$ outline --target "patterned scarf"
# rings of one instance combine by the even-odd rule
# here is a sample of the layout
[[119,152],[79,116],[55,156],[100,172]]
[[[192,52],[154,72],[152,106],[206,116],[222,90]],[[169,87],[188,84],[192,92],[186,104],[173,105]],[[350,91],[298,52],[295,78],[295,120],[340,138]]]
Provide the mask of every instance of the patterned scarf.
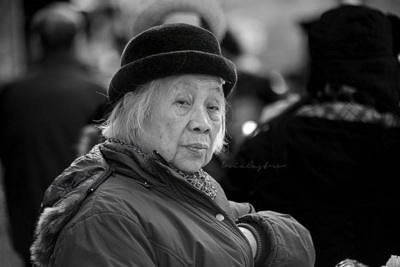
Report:
[[[195,173],[185,173],[173,167],[172,168],[180,175],[181,175],[184,180],[185,180],[194,187],[201,191],[211,198],[213,200],[214,200],[217,194],[217,190],[214,185],[213,185],[209,176],[206,172],[202,169]],[[145,153],[141,151],[141,149],[134,145],[130,144],[128,144],[120,140],[114,139],[108,139],[108,142],[109,141],[116,144],[122,145],[131,149],[138,153],[143,157],[147,157]]]
[[210,178],[206,172],[202,169],[199,170],[199,172],[193,173],[185,173],[175,168],[172,168],[177,172],[187,181],[193,186],[201,191],[207,195],[212,199],[214,200],[217,194],[217,190],[214,185],[213,186]]
[[394,114],[379,112],[374,106],[374,100],[367,93],[363,93],[362,90],[346,85],[334,86],[330,84],[326,84],[321,98],[326,100],[321,102],[303,106],[297,111],[297,115],[299,116],[324,118],[329,120],[342,121],[358,122],[374,124],[378,124],[384,127],[392,128],[396,128],[400,127],[400,118]]
[[392,128],[396,128],[400,127],[400,118],[393,114],[389,113],[384,113],[378,112],[375,108],[370,106],[366,106],[353,102],[328,102],[324,103],[310,105],[306,105],[302,107],[297,111],[297,115],[299,116],[324,118],[329,120],[342,121],[361,122],[365,123],[378,124],[385,127]]

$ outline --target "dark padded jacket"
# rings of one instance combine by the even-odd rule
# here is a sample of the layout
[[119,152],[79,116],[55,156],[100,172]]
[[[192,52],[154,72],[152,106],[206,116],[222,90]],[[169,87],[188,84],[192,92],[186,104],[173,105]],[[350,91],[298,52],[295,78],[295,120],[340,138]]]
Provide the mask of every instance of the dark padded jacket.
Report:
[[119,145],[107,142],[97,146],[88,154],[78,159],[56,179],[45,195],[42,212],[36,231],[36,240],[31,249],[33,262],[39,266],[215,266],[253,266],[252,252],[247,240],[235,224],[239,222],[255,222],[262,228],[269,244],[268,257],[262,266],[284,266],[303,267],[313,266],[315,257],[312,241],[308,230],[290,216],[269,211],[256,213],[251,205],[232,202],[227,200],[221,187],[213,180],[218,192],[216,199],[212,200],[206,195],[192,186],[169,167],[157,151],[144,158],[135,152]]
[[396,127],[390,128],[377,124],[362,122],[340,121],[316,117],[298,116],[295,109],[271,122],[254,137],[244,143],[234,162],[227,166],[229,180],[223,181],[223,186],[229,199],[236,201],[250,201],[257,210],[272,210],[283,213],[289,213],[305,226],[311,233],[317,256],[315,266],[334,266],[340,261],[346,258],[352,258],[371,266],[382,266],[391,255],[398,255],[400,251],[400,229],[398,225],[400,218],[400,201],[398,190],[400,183],[399,175],[400,167],[400,128]]

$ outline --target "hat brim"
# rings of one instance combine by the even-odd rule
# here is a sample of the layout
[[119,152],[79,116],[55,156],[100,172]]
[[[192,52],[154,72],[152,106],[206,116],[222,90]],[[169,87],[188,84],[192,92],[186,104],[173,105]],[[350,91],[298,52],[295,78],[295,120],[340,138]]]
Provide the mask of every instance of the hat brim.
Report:
[[170,76],[186,74],[200,74],[218,77],[224,80],[223,90],[226,98],[230,95],[237,79],[236,69],[232,62],[222,57],[214,54],[196,51],[178,51],[150,56],[126,65],[119,70],[113,77],[110,82],[108,95],[110,103],[114,104],[127,92],[135,91],[138,86],[153,80]]

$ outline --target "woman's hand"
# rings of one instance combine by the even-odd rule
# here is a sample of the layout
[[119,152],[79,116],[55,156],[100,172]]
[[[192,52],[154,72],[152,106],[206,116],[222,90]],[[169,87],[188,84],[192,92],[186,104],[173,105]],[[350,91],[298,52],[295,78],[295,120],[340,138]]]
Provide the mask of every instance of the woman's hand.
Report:
[[239,227],[239,228],[245,236],[249,242],[251,246],[253,257],[253,259],[256,255],[257,249],[257,244],[256,240],[254,236],[248,229],[241,227]]

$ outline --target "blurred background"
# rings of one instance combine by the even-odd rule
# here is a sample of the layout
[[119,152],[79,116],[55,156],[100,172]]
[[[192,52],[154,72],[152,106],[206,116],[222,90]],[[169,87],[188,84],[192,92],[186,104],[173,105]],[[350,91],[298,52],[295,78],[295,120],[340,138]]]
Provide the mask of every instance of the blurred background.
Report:
[[[260,68],[264,71],[276,70],[286,77],[304,71],[305,55],[305,38],[302,28],[302,24],[317,17],[325,10],[337,5],[340,0],[215,0],[220,2],[228,21],[228,26],[237,38],[244,52],[254,56],[254,60],[247,59],[250,68]],[[90,34],[88,40],[83,40],[81,56],[92,63],[105,77],[104,82],[108,83],[109,76],[113,74],[119,63],[119,53],[128,38],[129,39],[133,21],[138,12],[137,7],[147,0],[72,0],[67,2],[75,4],[77,8],[84,12],[88,20],[87,30]],[[0,55],[2,62],[0,66],[0,83],[20,75],[29,63],[32,51],[28,51],[27,31],[31,18],[37,10],[54,1],[48,0],[0,0]],[[400,2],[396,0],[364,0],[366,4],[388,12],[400,14]]]
[[[266,90],[271,90],[276,97],[263,102],[258,110],[254,110],[254,101],[242,97],[239,102],[233,105],[233,110],[242,108],[243,112],[236,111],[236,118],[231,120],[229,133],[236,141],[236,145],[240,145],[240,141],[253,131],[258,123],[269,119],[301,95],[307,71],[307,39],[305,33],[306,26],[326,10],[339,4],[337,0],[218,0],[225,12],[229,29],[241,48],[241,53],[234,60],[238,68],[261,77],[267,77],[270,85]],[[125,44],[132,36],[132,24],[138,13],[138,7],[147,0],[67,0],[78,8],[86,17],[86,35],[81,38],[78,56],[89,65],[102,84],[107,88],[109,80],[119,66],[119,57]],[[30,64],[40,52],[31,48],[28,33],[31,18],[35,12],[53,1],[47,0],[0,0],[0,84],[15,79],[24,74]],[[5,208],[1,173],[0,175],[0,265],[20,267],[22,264],[17,254],[11,249],[7,227],[8,223]],[[400,16],[400,0],[367,0],[363,3]],[[266,103],[273,104],[273,108],[265,109]],[[284,104],[276,100],[285,100]]]

